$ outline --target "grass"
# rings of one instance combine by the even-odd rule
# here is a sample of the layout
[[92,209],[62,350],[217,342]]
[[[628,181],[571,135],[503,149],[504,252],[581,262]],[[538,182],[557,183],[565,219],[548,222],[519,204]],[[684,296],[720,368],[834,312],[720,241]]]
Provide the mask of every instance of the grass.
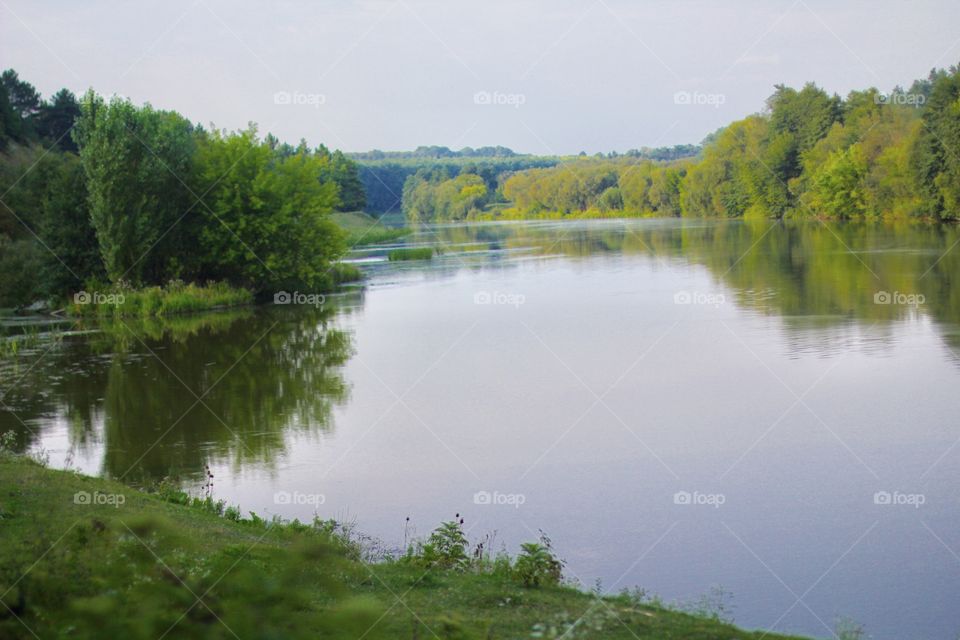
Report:
[[149,317],[181,314],[248,305],[254,303],[254,296],[249,290],[233,287],[225,283],[210,283],[206,285],[188,284],[178,281],[173,281],[162,287],[156,286],[139,289],[119,288],[106,288],[102,290],[86,291],[76,294],[68,307],[68,314],[76,316],[119,317]]
[[51,331],[42,332],[37,326],[29,326],[21,333],[9,336],[0,335],[0,358],[10,357],[16,358],[21,351],[32,349],[36,347],[47,340],[58,341],[62,340],[62,332],[55,329]]
[[[455,565],[425,564],[423,554],[373,562],[351,531],[329,521],[281,523],[247,516],[210,498],[191,498],[174,487],[163,486],[153,493],[140,492],[114,481],[49,469],[0,448],[0,603],[0,637],[13,640],[41,637],[156,639],[165,633],[175,638],[392,638],[427,639],[586,638],[634,640],[740,640],[784,637],[740,630],[711,616],[682,613],[628,594],[606,598],[554,583],[531,588],[516,579],[509,559],[485,564],[460,558]],[[423,542],[441,557],[452,557],[442,535]],[[456,523],[446,523],[439,531],[456,532]]]
[[431,260],[435,252],[432,247],[418,247],[414,248],[400,248],[392,250],[388,253],[388,261],[394,261],[429,260]]
[[332,288],[338,287],[339,285],[356,282],[363,280],[364,276],[361,270],[354,264],[339,262],[332,265],[329,272]]
[[381,220],[362,212],[339,212],[332,215],[335,222],[347,232],[347,245],[352,248],[362,246],[394,241],[411,233],[411,229],[386,226]]

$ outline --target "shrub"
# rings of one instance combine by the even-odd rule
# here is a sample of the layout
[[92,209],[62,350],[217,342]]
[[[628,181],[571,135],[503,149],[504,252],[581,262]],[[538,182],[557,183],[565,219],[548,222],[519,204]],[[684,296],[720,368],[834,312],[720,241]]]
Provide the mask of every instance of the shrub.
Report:
[[425,566],[446,569],[462,569],[469,565],[469,558],[466,551],[468,542],[463,532],[460,524],[456,521],[448,521],[443,523],[432,532],[428,539],[416,548],[408,549],[407,560],[412,561]]
[[522,550],[515,563],[514,570],[515,577],[526,587],[554,586],[560,583],[562,575],[563,562],[556,557],[553,552],[550,539],[541,532],[540,542],[528,542],[521,545]]

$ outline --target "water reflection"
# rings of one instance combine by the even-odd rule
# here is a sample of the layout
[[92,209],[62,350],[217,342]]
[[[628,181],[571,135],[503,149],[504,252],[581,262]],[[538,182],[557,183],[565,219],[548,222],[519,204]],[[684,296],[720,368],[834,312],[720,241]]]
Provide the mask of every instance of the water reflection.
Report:
[[453,270],[466,266],[482,266],[498,255],[506,261],[520,253],[586,258],[600,254],[646,254],[666,265],[689,264],[705,265],[721,285],[734,291],[737,305],[780,316],[820,317],[824,325],[845,323],[852,319],[883,321],[903,319],[925,314],[944,323],[960,322],[960,290],[953,290],[951,280],[960,270],[960,252],[953,249],[960,241],[960,228],[948,225],[744,221],[612,220],[577,222],[539,222],[526,224],[444,225],[425,228],[411,240],[439,246],[445,268]]
[[[331,428],[331,408],[346,401],[349,389],[339,370],[352,355],[351,335],[335,327],[333,319],[362,305],[360,293],[320,308],[251,309],[206,315],[85,325],[69,324],[57,344],[41,340],[15,357],[0,357],[0,431],[13,430],[21,450],[37,446],[51,430],[60,430],[70,455],[98,450],[97,472],[139,483],[173,474],[196,475],[210,463],[273,465],[293,433],[306,430],[321,433]],[[960,272],[960,230],[953,226],[651,220],[449,225],[427,226],[408,241],[438,246],[442,255],[429,264],[375,262],[368,265],[379,283],[405,277],[444,279],[463,269],[513,268],[527,260],[561,256],[574,262],[607,255],[645,255],[667,270],[703,265],[739,308],[783,318],[787,347],[794,356],[841,354],[855,346],[881,352],[888,346],[882,339],[892,321],[932,319],[955,354],[960,353],[960,290],[953,290],[951,276]],[[879,325],[865,346],[862,323]],[[8,334],[27,331],[19,325],[3,329]],[[365,252],[367,257],[385,253],[383,249]]]
[[97,446],[103,452],[100,473],[134,482],[148,482],[170,475],[196,476],[206,464],[229,461],[235,468],[248,461],[270,466],[284,450],[287,433],[331,428],[330,409],[348,398],[348,388],[339,370],[353,352],[349,334],[330,325],[337,312],[330,303],[319,309],[250,310],[149,321],[128,320],[99,324],[94,332],[69,333],[56,344],[40,341],[34,348],[4,362],[0,432],[13,428],[21,450],[33,446],[49,428],[65,429],[71,453]]
[[[874,638],[955,637],[959,622],[948,600],[960,587],[945,543],[957,549],[955,387],[960,380],[960,295],[951,286],[960,258],[958,227],[637,220],[431,227],[407,241],[438,246],[443,253],[429,262],[386,262],[386,248],[362,252],[371,275],[365,299],[350,299],[324,310],[280,308],[98,327],[77,327],[59,343],[39,343],[14,360],[0,359],[0,429],[16,428],[21,446],[74,452],[75,467],[141,481],[215,467],[215,496],[259,513],[310,519],[315,505],[276,504],[277,490],[324,494],[323,517],[357,517],[365,532],[396,545],[407,517],[426,528],[458,511],[481,532],[497,530],[512,550],[540,526],[558,540],[572,574],[607,584],[642,585],[670,600],[691,600],[716,583],[736,593],[740,624],[817,635],[834,612],[867,622]],[[923,491],[925,509],[898,510],[873,503],[880,490]],[[728,499],[723,509],[679,507],[672,498],[679,491],[722,492]],[[477,489],[524,494],[524,509],[473,503]],[[726,304],[693,308],[673,304],[677,290],[726,295]],[[793,588],[820,585],[778,625],[796,599],[755,560],[759,557]],[[477,293],[525,294],[523,305],[477,304]],[[899,305],[892,294],[923,296],[922,303]],[[854,551],[850,545],[872,530]]]

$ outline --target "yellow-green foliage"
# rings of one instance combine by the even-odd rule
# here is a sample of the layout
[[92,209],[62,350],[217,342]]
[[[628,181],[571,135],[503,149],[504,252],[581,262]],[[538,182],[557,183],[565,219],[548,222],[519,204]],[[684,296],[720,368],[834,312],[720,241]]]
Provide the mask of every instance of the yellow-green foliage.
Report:
[[452,179],[427,179],[419,175],[411,176],[404,187],[403,202],[403,210],[409,220],[417,222],[463,220],[477,215],[488,201],[489,191],[483,177],[470,173],[462,173]]
[[512,206],[503,214],[508,217],[551,217],[550,215],[585,217],[599,217],[659,215],[679,215],[679,184],[686,171],[686,162],[660,163],[630,158],[612,160],[597,160],[591,159],[566,162],[556,167],[519,172],[507,178],[503,185],[503,196],[512,202]]
[[960,126],[960,70],[952,68],[915,83],[908,94],[900,90],[886,96],[875,89],[851,92],[844,101],[809,83],[799,90],[779,85],[767,103],[767,111],[732,123],[707,139],[699,159],[659,163],[647,160],[594,158],[564,162],[554,167],[516,172],[505,179],[500,192],[511,203],[496,213],[502,218],[543,218],[654,215],[664,216],[774,218],[789,216],[838,219],[923,217],[943,220],[960,217]]

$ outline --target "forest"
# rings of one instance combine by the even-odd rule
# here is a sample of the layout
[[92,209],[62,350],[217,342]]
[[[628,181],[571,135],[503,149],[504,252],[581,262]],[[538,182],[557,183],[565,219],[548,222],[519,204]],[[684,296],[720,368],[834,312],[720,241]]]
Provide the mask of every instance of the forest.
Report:
[[39,300],[63,300],[81,289],[95,290],[106,286],[135,288],[181,281],[203,283],[214,281],[261,295],[281,287],[328,291],[341,275],[335,263],[346,250],[343,232],[329,219],[331,211],[363,209],[365,202],[356,162],[322,145],[311,149],[304,140],[292,147],[269,134],[261,138],[255,126],[234,133],[194,124],[179,114],[118,98],[106,99],[91,90],[79,98],[65,88],[46,100],[12,69],[3,72],[0,91],[0,307],[22,307]]
[[472,172],[421,171],[408,177],[404,185],[402,205],[408,220],[420,222],[494,218],[660,216],[749,218],[899,219],[956,220],[960,212],[960,69],[932,70],[927,78],[885,94],[874,88],[851,92],[844,100],[809,82],[799,90],[778,84],[762,112],[732,123],[707,137],[701,148],[691,148],[689,155],[616,154],[562,158],[551,166],[501,173],[495,182]]
[[301,142],[295,146],[259,134],[255,125],[233,132],[194,124],[178,113],[88,92],[79,99],[66,88],[45,99],[12,69],[3,72],[0,89],[0,307],[22,308],[39,300],[64,299],[81,288],[155,286],[170,282],[218,282],[263,296],[269,290],[296,288],[327,291],[344,277],[335,264],[347,249],[342,230],[330,219],[330,212],[366,210],[377,215],[401,210],[409,223],[493,219],[646,216],[745,218],[899,219],[956,220],[960,213],[960,70],[953,66],[886,94],[873,88],[838,97],[809,82],[799,90],[778,84],[761,111],[710,134],[702,144],[577,156],[524,156],[504,147],[420,147],[410,152],[347,153]]

